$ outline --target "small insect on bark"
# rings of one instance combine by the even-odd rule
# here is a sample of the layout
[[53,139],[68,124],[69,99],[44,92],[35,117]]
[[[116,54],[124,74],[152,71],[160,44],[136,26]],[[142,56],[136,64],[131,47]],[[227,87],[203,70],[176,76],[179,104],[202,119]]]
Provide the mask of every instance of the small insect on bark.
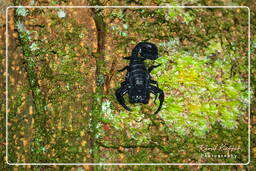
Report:
[[148,104],[151,92],[157,97],[158,96],[160,103],[158,108],[155,114],[157,114],[161,109],[162,105],[164,101],[164,92],[158,86],[158,82],[151,79],[150,71],[161,65],[153,65],[147,68],[144,62],[147,59],[154,60],[158,58],[158,51],[157,46],[153,44],[148,42],[140,42],[133,48],[131,56],[123,58],[129,61],[129,65],[118,71],[121,72],[127,70],[126,76],[125,77],[125,81],[121,82],[121,87],[116,90],[116,97],[120,105],[122,105],[127,111],[132,111],[125,103],[123,96],[128,93],[129,101],[131,103],[139,103]]

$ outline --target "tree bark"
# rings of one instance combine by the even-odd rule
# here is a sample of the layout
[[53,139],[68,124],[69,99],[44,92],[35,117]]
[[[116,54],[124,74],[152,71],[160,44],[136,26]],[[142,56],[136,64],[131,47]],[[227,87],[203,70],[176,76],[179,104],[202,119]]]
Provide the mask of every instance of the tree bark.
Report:
[[[104,53],[105,49],[106,33],[106,25],[103,19],[102,10],[100,9],[92,9],[92,16],[95,23],[96,28],[97,40],[97,49],[96,53],[92,53],[96,61],[96,71],[95,75],[96,87],[93,97],[91,117],[91,138],[92,158],[92,162],[95,163],[100,163],[100,153],[99,144],[97,143],[98,129],[97,127],[100,122],[101,108],[101,107],[103,96],[105,77],[105,72],[104,74],[105,68]],[[100,170],[100,166],[96,166],[92,169],[96,170]],[[93,1],[91,5],[94,5]]]
[[[48,161],[43,149],[48,142],[48,132],[46,128],[46,124],[47,118],[45,109],[46,105],[46,102],[43,94],[38,83],[38,80],[36,72],[36,62],[34,58],[33,59],[33,54],[29,46],[30,43],[28,39],[28,34],[23,32],[18,32],[20,45],[21,45],[22,50],[24,57],[24,64],[28,79],[28,82],[32,93],[33,101],[33,105],[35,109],[35,113],[34,113],[33,117],[35,121],[34,127],[35,131],[33,136],[32,151],[31,159],[35,160],[30,162],[46,163]],[[15,21],[22,21],[22,18],[16,15],[15,16]],[[14,1],[14,5],[19,5],[19,1]]]

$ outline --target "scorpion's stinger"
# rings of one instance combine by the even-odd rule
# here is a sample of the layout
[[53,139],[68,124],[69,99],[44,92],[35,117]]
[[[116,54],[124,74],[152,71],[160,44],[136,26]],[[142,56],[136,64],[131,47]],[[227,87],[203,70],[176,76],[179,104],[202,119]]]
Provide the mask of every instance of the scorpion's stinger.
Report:
[[161,109],[164,99],[164,94],[163,90],[162,90],[159,88],[155,86],[152,86],[151,84],[150,88],[150,92],[157,96],[157,94],[159,94],[158,98],[159,98],[160,103],[158,108],[156,112],[153,114],[157,114]]
[[128,91],[127,85],[125,85],[123,86],[118,89],[117,88],[115,95],[116,93],[116,97],[120,105],[121,104],[126,110],[131,111],[132,111],[125,103],[125,101],[123,97]]

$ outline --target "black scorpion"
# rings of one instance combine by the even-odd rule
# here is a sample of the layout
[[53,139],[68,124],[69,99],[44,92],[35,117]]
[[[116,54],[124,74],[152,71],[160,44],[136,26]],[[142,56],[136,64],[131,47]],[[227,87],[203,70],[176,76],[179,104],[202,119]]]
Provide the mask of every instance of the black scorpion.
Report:
[[125,77],[125,81],[121,83],[121,87],[116,90],[116,97],[119,103],[128,111],[132,111],[125,103],[123,96],[128,92],[129,102],[132,103],[139,103],[148,104],[149,99],[150,97],[150,93],[152,93],[157,97],[158,93],[159,95],[158,97],[160,102],[159,106],[155,114],[159,112],[162,106],[164,99],[164,92],[158,86],[157,81],[151,79],[150,72],[155,68],[160,65],[154,65],[146,68],[144,61],[147,59],[154,60],[158,58],[158,51],[157,46],[153,44],[148,42],[139,42],[132,51],[132,55],[123,59],[130,60],[129,65],[118,71],[121,72],[126,70],[128,71]]

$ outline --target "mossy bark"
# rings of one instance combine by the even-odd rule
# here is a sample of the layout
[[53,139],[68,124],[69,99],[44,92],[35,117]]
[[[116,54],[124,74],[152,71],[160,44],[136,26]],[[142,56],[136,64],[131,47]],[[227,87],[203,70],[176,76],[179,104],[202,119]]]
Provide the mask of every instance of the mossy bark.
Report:
[[35,131],[34,134],[32,149],[33,159],[37,162],[47,162],[47,158],[44,154],[43,148],[44,148],[48,141],[48,134],[45,126],[46,126],[47,117],[45,109],[46,105],[46,102],[39,86],[37,76],[35,71],[35,67],[36,67],[35,63],[31,58],[33,57],[29,57],[25,58],[25,66],[28,78],[29,83],[32,93],[33,101],[35,110],[34,117],[35,122],[34,127],[33,125]]
[[[36,72],[36,61],[34,57],[33,58],[33,53],[30,49],[29,45],[30,43],[28,37],[29,35],[25,32],[19,32],[18,30],[20,44],[21,46],[24,57],[24,65],[28,79],[28,81],[32,94],[33,100],[33,104],[35,111],[33,115],[34,121],[35,121],[33,126],[34,128],[34,132],[32,146],[32,151],[31,158],[30,162],[39,162],[37,163],[47,162],[47,158],[44,153],[44,148],[48,141],[48,132],[46,128],[46,125],[47,117],[45,109],[46,105],[46,102],[43,94],[38,83],[38,78]],[[15,16],[15,20],[17,21],[21,21],[23,19],[19,18],[21,17]]]
[[[98,133],[98,129],[97,127],[100,121],[101,107],[103,97],[105,74],[104,75],[105,68],[104,53],[105,49],[106,33],[106,25],[103,19],[103,17],[100,9],[92,9],[93,14],[92,15],[93,19],[95,23],[97,34],[97,52],[93,54],[96,60],[96,71],[95,75],[96,87],[93,97],[91,117],[91,138],[92,158],[92,162],[95,163],[100,163],[100,147],[98,143],[97,144]],[[100,166],[96,166],[93,170],[100,170]]]

